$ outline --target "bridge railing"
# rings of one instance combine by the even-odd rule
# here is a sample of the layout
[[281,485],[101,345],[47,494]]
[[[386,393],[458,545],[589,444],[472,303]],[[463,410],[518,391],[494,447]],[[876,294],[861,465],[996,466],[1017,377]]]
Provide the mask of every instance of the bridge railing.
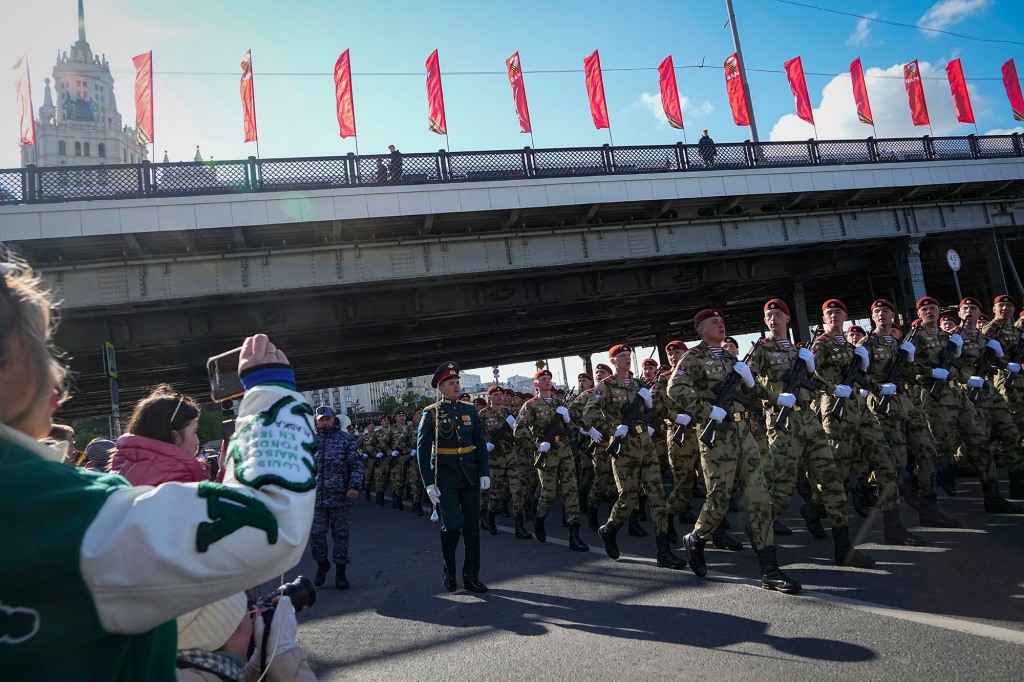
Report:
[[799,141],[723,143],[710,146],[682,145],[615,146],[452,152],[402,154],[400,159],[387,154],[314,157],[196,162],[37,167],[0,170],[0,204],[11,204],[259,192],[392,185],[403,185],[658,173],[680,173],[749,168],[778,168],[1015,157],[1024,157],[1021,134],[1006,135]]

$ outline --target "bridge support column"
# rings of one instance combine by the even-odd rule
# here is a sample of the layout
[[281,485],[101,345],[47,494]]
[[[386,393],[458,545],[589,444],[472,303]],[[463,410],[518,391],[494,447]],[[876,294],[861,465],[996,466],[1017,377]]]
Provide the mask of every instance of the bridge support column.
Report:
[[926,290],[920,254],[920,244],[923,238],[911,238],[897,262],[897,269],[902,299],[898,304],[903,310],[912,311],[916,310],[916,301],[927,294]]
[[791,311],[793,315],[791,322],[792,329],[795,341],[810,342],[810,338],[809,323],[803,282],[798,280],[793,283],[792,299],[791,303],[793,307]]
[[668,356],[665,350],[665,346],[668,344],[667,334],[664,327],[659,327],[655,333],[655,343],[659,360],[659,364],[669,364]]
[[584,364],[585,370],[593,379],[594,375],[594,372],[590,354],[585,355],[579,355]]

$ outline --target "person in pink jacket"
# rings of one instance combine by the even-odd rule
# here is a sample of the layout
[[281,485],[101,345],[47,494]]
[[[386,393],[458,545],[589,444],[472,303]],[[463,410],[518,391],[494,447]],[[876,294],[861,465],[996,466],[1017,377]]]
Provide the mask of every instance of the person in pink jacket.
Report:
[[111,464],[111,471],[120,474],[133,485],[157,485],[167,482],[200,482],[209,479],[209,466],[195,458],[200,443],[197,435],[199,407],[191,398],[175,392],[170,385],[164,384],[157,387],[145,398],[137,404],[126,428],[126,433],[118,438],[116,451]]

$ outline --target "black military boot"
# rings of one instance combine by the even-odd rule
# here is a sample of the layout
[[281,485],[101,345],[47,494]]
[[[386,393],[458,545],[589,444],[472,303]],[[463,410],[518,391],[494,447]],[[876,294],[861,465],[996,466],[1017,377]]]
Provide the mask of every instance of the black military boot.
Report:
[[599,528],[598,509],[597,505],[589,504],[586,509],[587,520],[589,526],[592,531],[596,532]]
[[402,495],[400,491],[396,491],[392,490],[392,504],[393,508],[399,511],[404,511],[404,505],[402,499]]
[[859,568],[872,568],[875,564],[875,560],[871,557],[859,551],[853,547],[849,537],[849,526],[833,526],[832,530],[835,552],[835,561],[837,565]]
[[773,529],[773,534],[781,536],[789,536],[793,535],[793,530],[779,521],[775,520],[772,525]]
[[744,548],[742,542],[736,540],[728,534],[721,525],[713,531],[711,540],[714,547],[728,551],[740,551]]
[[674,524],[674,520],[673,515],[670,514],[668,518],[668,536],[669,542],[674,544],[679,541],[679,536]]
[[585,552],[589,551],[589,546],[582,541],[579,534],[580,524],[578,523],[569,525],[569,546],[570,550],[581,552]]
[[760,567],[761,579],[761,588],[768,590],[778,591],[788,594],[799,592],[802,588],[800,584],[786,575],[778,565],[775,546],[767,546],[757,552]]
[[984,497],[984,509],[986,513],[1005,514],[1024,514],[1024,508],[1020,505],[1010,502],[1001,495],[998,488],[998,481],[982,481],[982,489]]
[[848,492],[855,511],[862,518],[867,518],[871,509],[877,501],[877,496],[866,479],[858,477],[853,482]]
[[1024,471],[1012,471],[1008,471],[1009,484],[1008,497],[1012,499],[1024,499]]
[[939,528],[956,528],[961,527],[961,521],[944,515],[937,507],[937,497],[935,493],[918,497],[919,507],[919,522],[922,527]]
[[365,500],[367,503],[371,502],[371,491],[369,487],[365,487]]
[[538,514],[535,515],[533,520],[534,524],[534,534],[537,540],[542,543],[546,542],[546,534],[545,523],[546,515],[542,516]]
[[316,587],[320,587],[324,585],[326,577],[331,565],[329,561],[325,560],[323,561],[317,562],[317,570],[314,579],[314,584]]
[[671,550],[670,541],[667,535],[658,533],[656,536],[656,544],[657,552],[656,554],[657,566],[677,570],[683,569],[687,566],[687,562],[674,554]]
[[569,526],[565,507],[563,505],[561,513],[562,521],[562,527],[567,527]]
[[699,577],[705,577],[707,574],[707,566],[704,554],[706,540],[699,539],[694,532],[682,537],[682,543],[687,552],[689,560],[690,567],[693,573]]
[[598,529],[598,534],[602,541],[607,555],[613,559],[618,559],[620,555],[619,549],[616,540],[616,536],[621,527],[609,521]]
[[917,546],[922,546],[926,544],[924,539],[907,531],[902,525],[899,514],[899,510],[891,510],[889,511],[883,511],[883,535],[885,544],[894,545]]
[[638,499],[637,516],[639,521],[648,521],[647,506],[648,499],[646,495],[638,495]]
[[379,506],[383,507],[385,504],[384,492],[380,491],[376,495],[376,501]]
[[485,528],[491,535],[496,535],[498,531],[496,525],[496,512],[488,511],[485,516],[486,523]]
[[336,588],[340,590],[345,590],[350,588],[350,584],[346,577],[346,564],[338,563],[336,566],[336,576],[335,580]]
[[813,537],[820,539],[824,539],[826,534],[822,524],[818,506],[806,503],[800,507],[800,513],[804,520],[808,530]]
[[511,518],[510,507],[510,502],[506,499],[501,506],[501,514],[502,518]]
[[796,491],[805,502],[811,502],[813,492],[809,481],[806,475],[800,475],[797,480]]
[[648,536],[648,532],[640,525],[637,512],[630,515],[628,526],[628,533],[632,536],[644,537]]
[[950,496],[957,496],[955,466],[950,462],[939,466],[936,473],[936,484],[943,489],[946,494]]
[[524,508],[525,518],[529,520],[533,520],[535,513],[535,503],[531,497],[527,496],[524,503]]
[[522,513],[518,513],[515,518],[515,539],[532,539],[533,535],[526,531],[524,524],[524,517]]
[[412,510],[415,515],[421,517],[425,514],[422,505],[421,500],[414,500],[412,503]]
[[915,510],[920,510],[920,502],[919,479],[915,474],[906,472],[901,472],[898,478],[898,489],[899,493],[909,507]]
[[752,548],[756,553],[759,549],[757,543],[754,536],[753,530],[749,522],[744,529],[745,534]]
[[689,504],[684,511],[680,512],[678,516],[680,523],[685,524],[692,524],[696,523],[698,517],[693,511]]

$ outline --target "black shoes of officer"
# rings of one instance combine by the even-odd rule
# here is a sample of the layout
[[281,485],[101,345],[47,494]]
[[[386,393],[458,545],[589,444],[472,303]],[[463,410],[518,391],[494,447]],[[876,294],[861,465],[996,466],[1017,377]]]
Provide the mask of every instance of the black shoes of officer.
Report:
[[447,592],[455,592],[457,588],[457,582],[454,575],[448,570],[447,566],[443,565],[442,570],[443,584]]
[[532,534],[525,530],[524,523],[524,518],[522,513],[518,513],[515,518],[515,539],[532,539]]
[[635,512],[630,515],[628,525],[628,532],[630,536],[644,537],[648,536],[648,532],[639,524],[638,512]]
[[385,501],[384,494],[383,492],[377,492],[376,497],[376,501],[378,505],[382,507],[385,505]]
[[1005,514],[1024,514],[1024,507],[1006,500],[999,492],[998,485],[998,481],[994,481],[982,482],[982,487],[984,498],[984,509],[986,513]]
[[588,525],[592,531],[596,532],[599,528],[598,509],[597,505],[587,505],[586,510]]
[[546,532],[545,525],[546,515],[543,516],[539,515],[534,515],[534,534],[537,540],[542,543],[546,542]]
[[849,526],[834,527],[832,529],[835,553],[834,559],[837,565],[846,566],[857,568],[872,568],[875,564],[875,560],[871,557],[859,551],[853,547],[849,537]]
[[687,565],[686,561],[676,555],[671,551],[670,542],[667,534],[656,534],[656,560],[657,566],[674,570],[679,570],[684,569]]
[[706,540],[699,539],[694,532],[682,537],[682,543],[688,554],[689,564],[692,571],[697,577],[705,577],[707,574],[707,566],[704,554]]
[[589,551],[589,546],[582,541],[579,534],[580,524],[576,523],[569,526],[569,548],[574,551],[585,552]]
[[496,535],[498,531],[496,525],[496,513],[491,511],[487,511],[485,517],[485,523],[484,528],[492,535]]
[[[810,503],[804,503],[800,509],[800,513],[804,520],[807,528],[811,535],[819,539],[823,539],[827,536],[821,522],[821,516],[819,512],[825,511]],[[779,534],[776,530],[774,534]]]
[[412,501],[412,510],[415,515],[420,517],[424,515],[424,511],[420,500]]
[[894,545],[917,546],[922,546],[926,544],[925,540],[919,536],[912,534],[904,528],[901,522],[898,510],[891,510],[887,511],[883,511],[883,535],[885,544]]
[[599,528],[598,533],[607,555],[613,559],[618,559],[620,554],[616,539],[616,536],[622,525],[616,525],[609,520],[607,523]]
[[346,564],[340,564],[336,564],[336,575],[335,580],[336,588],[340,590],[345,590],[350,588],[350,584],[346,577]]
[[773,534],[781,536],[788,536],[793,535],[793,530],[783,524],[779,521],[775,520],[772,525],[773,529]]
[[330,562],[325,560],[326,561],[317,562],[317,570],[314,579],[314,587],[322,587],[324,584],[331,565]]
[[919,522],[922,527],[941,528],[957,528],[961,527],[961,521],[947,516],[940,512],[937,506],[937,496],[933,492],[931,495],[919,496],[918,499]]
[[736,540],[729,535],[724,528],[720,526],[713,531],[711,540],[713,546],[721,550],[734,551],[740,551],[744,548],[742,542]]
[[467,591],[477,593],[483,593],[488,591],[486,585],[479,581],[469,580],[464,579],[464,589]]
[[786,575],[778,566],[775,546],[769,546],[757,551],[761,576],[761,588],[768,590],[778,591],[788,594],[799,592],[802,588],[800,584]]

